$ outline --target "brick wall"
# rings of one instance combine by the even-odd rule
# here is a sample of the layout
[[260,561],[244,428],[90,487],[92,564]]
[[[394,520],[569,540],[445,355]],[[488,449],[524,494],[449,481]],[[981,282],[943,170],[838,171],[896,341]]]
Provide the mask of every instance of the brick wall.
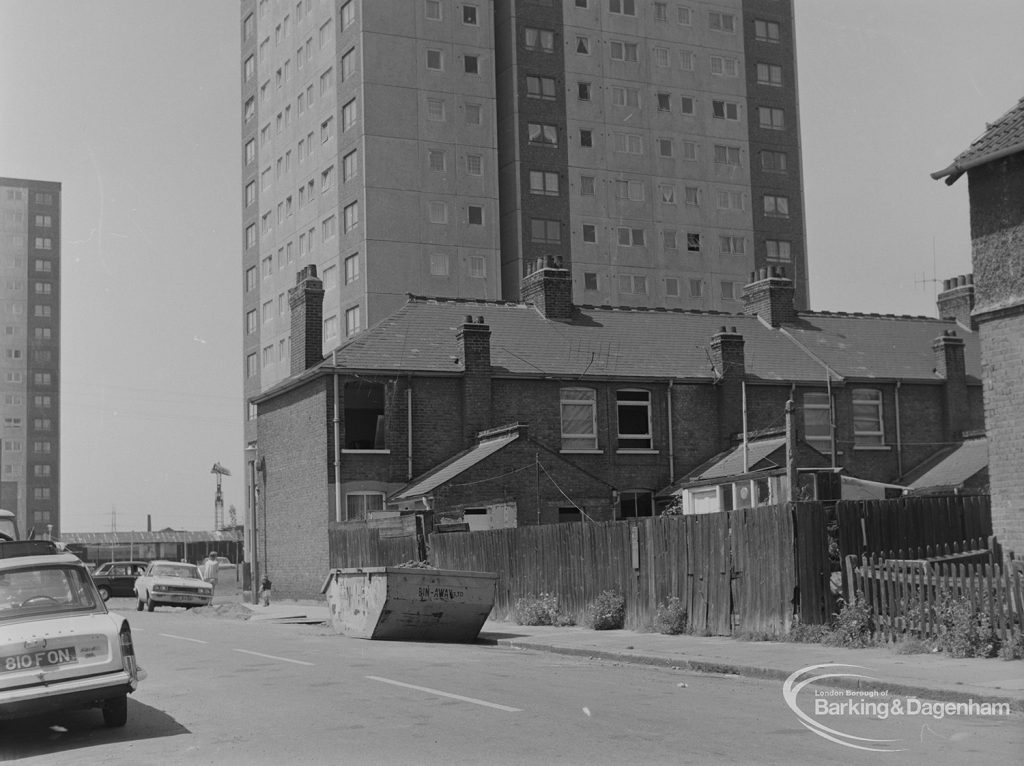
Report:
[[309,598],[317,595],[329,568],[327,526],[329,511],[328,472],[329,468],[328,447],[330,436],[327,406],[329,398],[329,378],[323,377],[275,398],[272,403],[259,406],[259,450],[265,462],[265,481],[258,481],[262,489],[256,530],[261,572],[269,574],[273,584],[275,596],[283,598]]

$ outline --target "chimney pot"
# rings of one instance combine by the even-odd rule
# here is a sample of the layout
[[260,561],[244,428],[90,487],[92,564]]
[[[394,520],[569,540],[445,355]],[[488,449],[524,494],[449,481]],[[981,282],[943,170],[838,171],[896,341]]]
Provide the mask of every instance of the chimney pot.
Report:
[[464,323],[467,324],[471,324],[473,323],[473,319],[471,315],[467,315],[466,314]]
[[477,321],[478,324],[482,325],[486,322],[484,322],[484,317],[482,316],[478,316]]
[[737,328],[734,326],[732,326],[730,330],[732,334],[737,334]]

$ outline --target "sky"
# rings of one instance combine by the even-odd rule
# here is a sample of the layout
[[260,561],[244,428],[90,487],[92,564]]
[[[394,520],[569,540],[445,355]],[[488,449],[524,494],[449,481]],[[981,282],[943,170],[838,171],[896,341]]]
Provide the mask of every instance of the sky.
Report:
[[[223,479],[225,511],[233,505],[244,515],[241,284],[241,192],[238,0],[0,0],[0,176],[62,182],[62,394],[61,511],[64,532],[213,528],[216,461],[233,472]],[[1024,2],[1017,0],[795,0],[798,74],[811,309],[934,316],[940,280],[971,272],[967,181],[949,187],[931,178],[1024,95]]]

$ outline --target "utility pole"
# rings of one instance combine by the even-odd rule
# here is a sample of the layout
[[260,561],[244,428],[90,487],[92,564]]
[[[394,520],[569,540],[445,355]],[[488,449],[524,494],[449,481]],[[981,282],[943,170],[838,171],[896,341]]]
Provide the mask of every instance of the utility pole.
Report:
[[216,484],[214,508],[215,512],[214,523],[214,531],[218,531],[224,528],[224,508],[222,488],[222,476],[230,476],[232,473],[218,462],[212,466],[210,473],[216,475]]

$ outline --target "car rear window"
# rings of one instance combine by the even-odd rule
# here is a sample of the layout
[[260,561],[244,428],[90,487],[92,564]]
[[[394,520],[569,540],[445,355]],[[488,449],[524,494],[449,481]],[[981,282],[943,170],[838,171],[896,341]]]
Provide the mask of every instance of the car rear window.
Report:
[[187,578],[200,579],[198,568],[192,565],[180,565],[169,564],[154,566],[151,575],[156,576]]
[[47,615],[74,612],[104,611],[102,603],[97,601],[95,590],[85,571],[81,567],[53,565],[55,566],[22,568],[0,571],[0,621],[24,619],[39,615]]

